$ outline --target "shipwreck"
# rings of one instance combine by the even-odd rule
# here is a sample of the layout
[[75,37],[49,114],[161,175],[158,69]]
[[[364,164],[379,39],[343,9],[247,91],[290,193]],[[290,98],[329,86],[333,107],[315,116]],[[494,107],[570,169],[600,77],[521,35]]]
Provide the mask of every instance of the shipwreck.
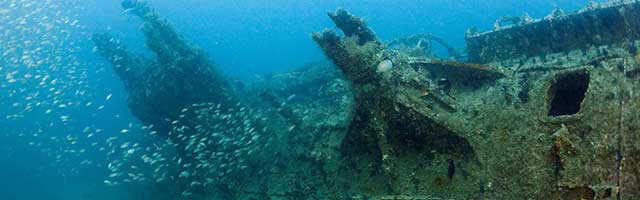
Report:
[[[207,128],[214,115],[180,115],[187,109],[211,112],[212,107],[250,125],[245,131],[229,132],[235,134],[254,136],[259,135],[259,145],[220,146],[214,143],[205,148],[229,150],[250,149],[261,153],[240,155],[250,169],[212,177],[216,183],[194,190],[201,197],[211,196],[228,199],[633,199],[640,198],[640,65],[640,2],[621,1],[592,5],[571,14],[556,10],[543,19],[532,19],[528,16],[505,18],[498,21],[495,29],[483,32],[471,29],[466,33],[467,53],[460,53],[436,36],[424,34],[385,43],[365,21],[341,8],[327,14],[339,30],[326,29],[311,36],[332,63],[317,63],[293,72],[279,74],[244,88],[237,88],[210,63],[201,51],[181,38],[170,24],[145,4],[125,0],[123,7],[142,19],[147,45],[156,55],[155,59],[141,58],[130,52],[116,39],[105,33],[95,34],[94,40],[102,55],[110,61],[129,92],[129,107],[142,122],[155,125],[162,138],[179,141],[173,119],[188,118],[182,126]],[[450,55],[445,59],[430,54],[430,47],[434,42],[445,46]],[[159,191],[188,189],[190,185],[180,182],[153,186]],[[177,144],[175,153],[199,160],[189,149]],[[201,134],[193,129],[185,129],[180,133],[188,135]]]

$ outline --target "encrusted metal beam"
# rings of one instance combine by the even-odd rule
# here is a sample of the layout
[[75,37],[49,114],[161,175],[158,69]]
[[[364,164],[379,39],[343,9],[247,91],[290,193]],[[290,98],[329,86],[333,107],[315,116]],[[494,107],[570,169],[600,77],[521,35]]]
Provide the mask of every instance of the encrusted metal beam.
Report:
[[472,33],[467,36],[467,53],[471,62],[486,63],[514,58],[536,56],[590,47],[640,39],[640,3],[636,1],[617,2],[599,5],[593,5],[576,13],[567,15],[551,15],[543,19],[533,20],[521,20],[525,22],[483,33]]

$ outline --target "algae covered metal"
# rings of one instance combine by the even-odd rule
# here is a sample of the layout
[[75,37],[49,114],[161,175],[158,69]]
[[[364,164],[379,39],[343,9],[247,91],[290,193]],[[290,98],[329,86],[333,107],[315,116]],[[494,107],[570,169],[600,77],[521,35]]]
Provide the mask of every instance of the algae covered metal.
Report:
[[[197,162],[211,164],[206,173],[219,174],[211,184],[202,186],[179,182],[183,196],[212,197],[235,199],[632,199],[640,197],[640,129],[640,85],[640,55],[638,38],[640,3],[628,1],[594,5],[575,13],[565,14],[557,10],[544,19],[508,18],[515,24],[483,33],[467,32],[467,61],[455,49],[449,48],[450,58],[442,59],[430,54],[425,40],[432,40],[450,47],[436,36],[424,35],[383,43],[363,20],[343,9],[327,14],[342,33],[329,29],[311,35],[313,39],[333,64],[321,63],[310,65],[298,71],[274,75],[242,89],[233,87],[206,59],[200,51],[184,42],[167,22],[145,4],[127,3],[122,6],[142,19],[147,46],[157,54],[156,61],[148,61],[129,52],[108,34],[96,34],[94,40],[105,57],[111,61],[130,94],[129,105],[136,116],[148,124],[163,124],[160,128],[173,131],[182,124],[181,136],[168,134],[163,138],[176,139],[176,153]],[[222,130],[230,130],[220,144],[205,144],[201,150],[179,143],[182,137],[210,137]],[[213,163],[197,154],[204,149],[219,152],[230,159]],[[227,162],[233,163],[243,170],[226,172]],[[171,123],[173,118],[187,118],[184,122]],[[186,110],[196,114],[179,117]],[[416,42],[416,50],[407,44]],[[221,130],[220,123],[228,123]]]

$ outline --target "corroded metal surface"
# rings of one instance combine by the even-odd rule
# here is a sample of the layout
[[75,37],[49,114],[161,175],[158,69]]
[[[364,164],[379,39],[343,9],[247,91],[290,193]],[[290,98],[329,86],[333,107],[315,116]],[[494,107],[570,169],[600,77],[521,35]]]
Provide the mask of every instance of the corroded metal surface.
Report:
[[554,16],[523,24],[518,24],[494,31],[468,35],[467,39],[469,59],[474,62],[485,63],[513,58],[520,58],[534,56],[541,56],[546,54],[586,48],[614,43],[640,39],[640,16],[640,3],[636,2],[612,3],[594,7],[572,14],[560,16]]

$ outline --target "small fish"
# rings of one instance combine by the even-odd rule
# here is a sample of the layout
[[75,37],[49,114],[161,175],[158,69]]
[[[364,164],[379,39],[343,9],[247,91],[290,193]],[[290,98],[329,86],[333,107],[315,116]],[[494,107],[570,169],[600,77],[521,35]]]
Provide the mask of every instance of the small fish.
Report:
[[112,141],[117,139],[117,137],[109,137],[106,142],[109,143],[113,142]]
[[197,181],[192,181],[194,182],[191,182],[190,186],[193,187],[197,186],[201,186],[203,184]]
[[296,97],[296,96],[297,95],[293,94],[289,96],[286,101],[289,101]]
[[186,178],[192,175],[187,171],[184,171],[179,174],[179,178]]

